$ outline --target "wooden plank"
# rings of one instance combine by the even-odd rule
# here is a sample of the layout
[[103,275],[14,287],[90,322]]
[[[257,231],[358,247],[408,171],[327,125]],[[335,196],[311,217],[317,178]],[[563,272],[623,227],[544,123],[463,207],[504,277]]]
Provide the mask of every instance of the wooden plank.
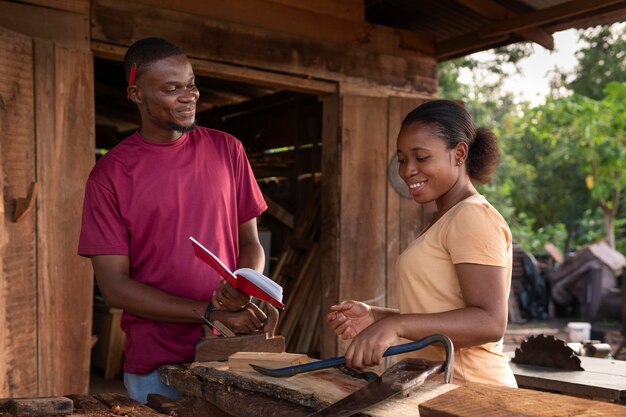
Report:
[[[315,40],[346,45],[355,45],[372,51],[396,54],[421,54],[434,55],[434,37],[429,34],[366,23],[364,18],[344,19],[336,15],[326,13],[315,9],[316,4],[312,2],[298,2],[308,7],[294,7],[286,2],[261,0],[239,0],[235,2],[225,2],[218,0],[190,0],[183,2],[176,2],[169,0],[139,0],[137,3],[189,14],[263,29]],[[354,7],[354,15],[364,15],[364,5],[351,0],[353,4],[338,2],[334,2],[337,10]]]
[[70,48],[84,51],[88,51],[90,46],[89,39],[90,32],[89,21],[89,16],[88,12],[76,13],[4,1],[0,1],[0,26],[26,35],[57,42]]
[[624,407],[620,405],[530,390],[478,384],[466,384],[452,391],[443,394],[419,405],[419,416],[424,417],[473,417],[484,416],[493,417],[497,416],[540,417],[599,416],[615,416],[624,415]]
[[508,33],[541,26],[575,16],[583,15],[595,10],[622,2],[624,0],[580,0],[575,2],[572,1],[526,13],[506,20],[500,21],[486,25],[478,30],[478,36],[482,38],[493,37]]
[[[518,14],[501,5],[493,0],[455,0],[459,3],[471,10],[494,21],[505,20],[505,19],[517,16]],[[547,49],[552,50],[554,46],[553,36],[538,26],[537,28],[530,28],[518,31],[516,33],[527,39],[537,43]]]
[[[232,81],[252,83],[263,86],[280,89],[286,89],[297,92],[303,92],[309,94],[328,94],[337,92],[337,84],[333,82],[299,76],[294,76],[262,70],[216,62],[206,59],[197,59],[191,58],[190,61],[196,75],[223,79]],[[122,46],[112,45],[96,41],[91,42],[91,49],[95,56],[106,59],[118,61],[122,61],[127,48]]]
[[[166,372],[169,384],[185,392],[207,392],[207,385],[218,384],[232,394],[241,391],[252,392],[263,395],[267,398],[281,399],[283,405],[277,407],[279,410],[290,404],[295,404],[312,409],[320,409],[333,403],[366,385],[366,381],[349,376],[334,368],[304,373],[285,378],[273,378],[252,371],[230,370],[227,365],[219,362],[193,363],[189,369],[198,377],[191,379],[173,366],[161,367],[161,375]],[[362,414],[377,417],[391,417],[414,416],[419,404],[444,393],[457,389],[456,385],[433,381],[429,381],[405,398],[396,398],[363,411]],[[253,413],[244,405],[232,405],[228,411],[235,415],[243,417],[259,415]],[[211,395],[204,397],[220,406]],[[258,407],[254,412],[259,413],[262,407]],[[182,384],[177,381],[186,380]],[[194,387],[189,387],[190,382]]]
[[205,399],[218,407],[222,410],[238,417],[307,417],[311,412],[310,408],[288,402],[281,399],[246,390],[237,389],[232,386],[200,379],[189,369],[174,365],[167,365],[160,368],[161,379],[169,385],[186,394]]
[[377,98],[354,96],[342,96],[341,115],[342,113],[341,176],[340,253],[339,300],[353,299],[363,301],[373,305],[384,306],[386,301],[386,196],[387,184],[386,177],[388,146],[387,124],[388,114],[388,100],[384,98]]
[[279,368],[301,364],[309,362],[309,358],[304,354],[283,352],[281,353],[255,352],[238,352],[228,356],[228,367],[232,370],[252,370],[250,363],[268,368]]
[[365,9],[364,0],[343,0],[339,1],[333,0],[311,0],[304,2],[301,0],[270,0],[270,1],[296,8],[332,16],[346,20],[352,20],[360,22],[365,20]]
[[160,417],[169,416],[161,413],[122,394],[116,393],[102,393],[94,396],[98,400],[108,406],[114,415],[135,415],[139,417]]
[[157,394],[148,394],[147,401],[147,405],[161,413],[174,417],[196,417],[200,416],[221,417],[235,417],[220,409],[205,399],[189,396],[185,396],[179,399],[173,400]]
[[[322,131],[322,163],[321,200],[320,233],[321,269],[320,283],[323,290],[321,309],[323,315],[330,311],[330,306],[338,303],[339,289],[339,254],[340,244],[339,240],[340,214],[340,162],[339,95],[335,94],[323,98]],[[323,359],[337,355],[337,337],[331,331],[325,331],[321,333],[320,348],[320,354]]]
[[0,138],[0,191],[2,198],[0,205],[3,220],[0,226],[0,350],[0,397],[32,397],[37,395],[37,290],[36,273],[35,210],[31,211],[18,223],[12,222],[15,199],[25,197],[30,183],[35,182],[35,134],[34,123],[33,44],[31,38],[0,28]]
[[80,226],[84,185],[95,158],[94,153],[95,146],[93,90],[93,60],[91,54],[54,45],[46,41],[35,41],[35,79],[38,95],[36,106],[37,140],[37,172],[40,189],[37,215],[38,289],[37,315],[38,321],[38,343],[39,395],[56,395],[64,393],[87,393],[89,380],[89,365],[92,311],[93,274],[88,260],[76,256]]
[[44,397],[42,398],[24,398],[11,400],[9,411],[16,417],[25,416],[37,417],[60,416],[70,415],[73,411],[73,403],[71,399],[64,397]]
[[[269,70],[309,78],[336,81],[349,81],[358,84],[374,84],[390,88],[395,91],[402,91],[427,94],[434,94],[436,90],[437,67],[435,59],[430,55],[385,52],[372,51],[362,44],[344,44],[315,40],[235,23],[222,21],[191,14],[165,10],[122,0],[94,0],[92,16],[92,40],[109,44],[128,45],[140,38],[166,32],[169,39],[183,48],[191,58],[217,61],[246,67]],[[427,84],[424,79],[431,80]]]
[[90,0],[18,0],[18,2],[31,4],[36,6],[40,6],[52,9],[62,10],[82,14],[89,15]]

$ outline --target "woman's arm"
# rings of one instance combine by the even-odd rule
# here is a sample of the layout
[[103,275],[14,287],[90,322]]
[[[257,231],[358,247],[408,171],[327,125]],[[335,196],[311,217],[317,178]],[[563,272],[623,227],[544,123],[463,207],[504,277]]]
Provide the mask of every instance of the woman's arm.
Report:
[[455,266],[466,307],[455,310],[431,314],[401,314],[389,315],[377,321],[358,334],[346,352],[346,364],[357,369],[379,364],[386,349],[397,343],[400,337],[415,340],[437,333],[442,333],[450,337],[456,348],[473,346],[498,341],[503,335],[506,329],[508,309],[508,282],[505,276],[506,268],[466,263]]

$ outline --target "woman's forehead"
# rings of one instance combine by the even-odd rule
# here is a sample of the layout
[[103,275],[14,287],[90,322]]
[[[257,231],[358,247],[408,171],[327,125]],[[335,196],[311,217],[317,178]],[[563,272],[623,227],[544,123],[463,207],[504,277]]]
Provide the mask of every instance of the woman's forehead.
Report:
[[439,134],[439,130],[437,126],[433,124],[418,123],[414,122],[402,127],[397,139],[398,148],[404,147],[413,148],[418,147],[427,148],[425,147],[431,148],[439,146],[446,146]]

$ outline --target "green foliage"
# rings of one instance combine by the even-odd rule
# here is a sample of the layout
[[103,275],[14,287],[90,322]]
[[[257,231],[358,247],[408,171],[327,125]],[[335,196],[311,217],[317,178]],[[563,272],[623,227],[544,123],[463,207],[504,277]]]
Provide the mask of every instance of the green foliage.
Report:
[[[463,101],[478,125],[493,129],[500,139],[502,160],[494,181],[478,188],[508,220],[515,240],[531,252],[542,252],[546,242],[554,243],[564,251],[577,248],[612,234],[604,227],[615,228],[616,249],[626,251],[626,199],[623,190],[626,185],[626,83],[607,81],[624,79],[626,72],[625,25],[620,30],[601,28],[579,32],[586,45],[578,54],[580,63],[575,74],[562,74],[561,86],[573,89],[573,94],[560,98],[555,94],[542,105],[532,108],[527,104],[517,104],[512,96],[502,91],[502,83],[510,68],[531,52],[529,44],[497,51],[489,61],[479,61],[471,56],[439,64],[440,96]],[[470,71],[472,82],[465,84],[459,82],[459,75]]]
[[579,31],[579,40],[588,45],[578,51],[576,55],[579,61],[573,81],[566,85],[577,94],[583,95],[596,100],[602,99],[604,95],[604,86],[611,82],[626,82],[626,26],[619,27],[603,26]]

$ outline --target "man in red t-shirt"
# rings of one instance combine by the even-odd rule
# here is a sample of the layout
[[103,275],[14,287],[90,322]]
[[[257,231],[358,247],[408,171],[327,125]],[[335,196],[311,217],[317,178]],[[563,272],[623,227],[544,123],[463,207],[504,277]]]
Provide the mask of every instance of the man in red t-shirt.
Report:
[[158,38],[145,38],[132,45],[124,57],[129,99],[135,102],[141,114],[141,128],[112,149],[98,161],[87,181],[78,254],[90,257],[99,287],[108,305],[123,309],[122,328],[126,334],[124,381],[131,397],[145,403],[149,392],[177,398],[179,393],[160,381],[157,368],[164,363],[192,362],[204,317],[219,320],[237,333],[250,333],[262,328],[266,315],[245,295],[222,281],[216,273],[195,257],[189,238],[193,235],[232,269],[247,267],[262,272],[264,265],[264,254],[257,235],[256,219],[267,207],[255,179],[241,143],[226,133],[196,126],[195,113],[199,92],[195,85],[193,70],[186,55],[169,41]]

